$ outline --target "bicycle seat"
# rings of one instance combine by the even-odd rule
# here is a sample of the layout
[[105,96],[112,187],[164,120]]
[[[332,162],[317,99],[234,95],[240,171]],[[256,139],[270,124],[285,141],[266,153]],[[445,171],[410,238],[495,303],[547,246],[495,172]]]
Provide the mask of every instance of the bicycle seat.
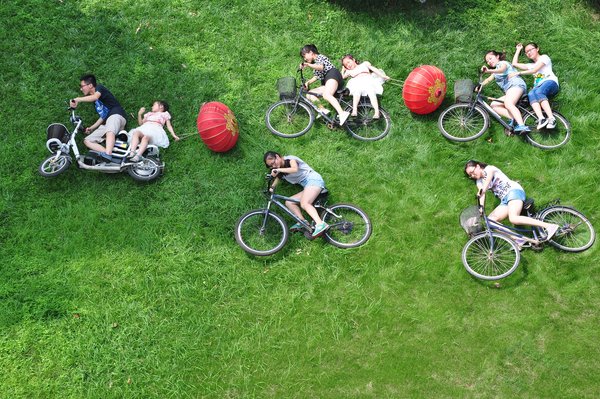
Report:
[[529,100],[527,93],[524,93],[521,97],[518,102],[518,104],[524,107],[526,107],[530,105]]
[[523,210],[528,211],[532,211],[533,213],[534,205],[534,199],[530,198],[527,198],[524,202],[523,206]]
[[329,191],[325,188],[324,188],[319,195],[318,195],[313,204],[319,204],[325,201],[327,198],[329,194]]
[[344,95],[349,94],[349,90],[345,87],[340,88],[338,87],[337,91],[336,89],[336,94],[340,95]]

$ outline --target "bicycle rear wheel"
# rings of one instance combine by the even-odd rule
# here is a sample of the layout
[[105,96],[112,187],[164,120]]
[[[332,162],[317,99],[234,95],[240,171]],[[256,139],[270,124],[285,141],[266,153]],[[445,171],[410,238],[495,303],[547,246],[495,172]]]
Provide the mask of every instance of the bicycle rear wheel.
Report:
[[287,226],[285,222],[280,216],[265,209],[257,209],[249,212],[242,216],[235,225],[235,238],[237,243],[247,252],[253,255],[260,256],[266,256],[271,255],[281,250],[286,243],[289,235]]
[[[389,133],[391,125],[391,121],[388,113],[384,110],[380,108],[380,118],[376,119],[373,118],[374,112],[374,107],[369,103],[362,103],[357,106],[357,116],[355,117],[350,116],[344,126],[353,137],[359,140],[366,141],[374,141],[382,139]],[[352,107],[348,106],[345,110],[347,112],[352,112]]]
[[298,137],[306,133],[312,126],[314,122],[314,115],[309,106],[301,102],[297,102],[294,100],[282,100],[270,106],[266,113],[265,121],[266,125],[270,132],[278,136],[286,138],[291,138]]
[[455,104],[449,107],[440,114],[438,121],[438,127],[443,136],[452,141],[461,142],[465,142],[477,139],[488,129],[490,123],[488,113],[478,105],[473,106],[467,103]]
[[539,130],[535,128],[537,121],[535,115],[527,114],[523,122],[532,129],[526,136],[528,142],[534,146],[543,149],[556,149],[566,144],[570,137],[571,133],[571,128],[569,122],[560,114],[553,111],[553,115],[556,120],[556,127],[552,129],[546,127]]
[[508,276],[514,272],[518,266],[520,259],[520,253],[517,245],[510,237],[494,232],[485,232],[470,239],[465,245],[462,252],[462,258],[463,264],[466,269],[472,276],[485,280],[497,280]]
[[328,208],[330,212],[326,210],[322,213],[322,220],[331,226],[325,234],[325,238],[333,245],[340,248],[352,248],[357,247],[365,243],[369,238],[372,232],[372,226],[370,220],[365,212],[356,206],[349,204],[337,204]]
[[545,222],[560,225],[559,229],[549,242],[552,245],[562,250],[569,252],[581,252],[591,247],[596,239],[595,230],[587,218],[577,210],[567,207],[559,206],[555,206],[542,211],[539,218]]

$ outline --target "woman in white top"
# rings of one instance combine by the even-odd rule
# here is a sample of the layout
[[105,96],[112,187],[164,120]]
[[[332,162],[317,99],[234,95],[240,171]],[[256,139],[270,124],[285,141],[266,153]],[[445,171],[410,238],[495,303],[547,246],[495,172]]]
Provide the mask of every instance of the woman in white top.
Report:
[[524,201],[526,197],[525,193],[522,187],[519,183],[508,178],[501,170],[494,166],[481,162],[470,160],[465,165],[465,174],[470,178],[476,181],[481,212],[485,210],[485,194],[487,190],[491,190],[501,201],[500,205],[496,207],[488,217],[489,219],[500,222],[508,217],[510,222],[515,225],[539,226],[547,230],[546,240],[550,239],[560,227],[556,224],[551,224],[529,217],[521,215]]
[[[534,75],[534,87],[529,91],[528,95],[530,103],[538,119],[537,130],[541,129],[545,127],[552,129],[556,127],[556,120],[553,115],[551,107],[548,98],[554,96],[558,93],[559,89],[558,79],[552,69],[552,62],[549,56],[540,54],[539,47],[536,43],[530,42],[525,47],[525,54],[534,63],[519,63],[518,58],[524,46],[520,43],[517,44],[515,54],[513,58],[512,65],[522,70],[512,74],[513,76],[520,75]],[[545,118],[542,109],[547,116]]]
[[179,137],[175,133],[171,123],[171,114],[168,112],[169,106],[167,102],[158,100],[152,104],[151,112],[145,113],[145,109],[143,106],[138,112],[138,120],[139,126],[130,132],[132,137],[130,145],[130,151],[129,158],[134,162],[138,162],[149,144],[153,144],[166,149],[169,145],[169,140],[164,129],[165,124],[175,141],[179,141]]
[[374,111],[373,119],[378,119],[380,116],[377,95],[381,95],[383,91],[382,83],[390,78],[381,70],[373,66],[370,62],[366,61],[360,63],[350,54],[346,54],[342,59],[343,68],[341,72],[344,79],[349,77],[351,78],[346,85],[353,97],[353,106],[351,116],[357,116],[357,109],[361,96],[368,96]]

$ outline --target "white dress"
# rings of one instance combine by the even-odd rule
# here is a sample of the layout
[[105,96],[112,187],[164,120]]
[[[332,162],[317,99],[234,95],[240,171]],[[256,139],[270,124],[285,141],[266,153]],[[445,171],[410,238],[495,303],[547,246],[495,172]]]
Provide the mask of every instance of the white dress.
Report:
[[376,74],[372,74],[369,69],[370,63],[366,62],[363,62],[351,70],[347,70],[347,72],[351,77],[346,86],[349,90],[351,95],[357,95],[366,96],[370,93],[374,93],[380,96],[383,92],[383,88],[382,84],[384,80]]
[[170,145],[169,139],[163,127],[166,120],[170,120],[172,116],[167,112],[149,112],[143,117],[147,120],[142,125],[130,131],[130,133],[136,130],[141,131],[144,135],[149,137],[149,143],[166,149]]

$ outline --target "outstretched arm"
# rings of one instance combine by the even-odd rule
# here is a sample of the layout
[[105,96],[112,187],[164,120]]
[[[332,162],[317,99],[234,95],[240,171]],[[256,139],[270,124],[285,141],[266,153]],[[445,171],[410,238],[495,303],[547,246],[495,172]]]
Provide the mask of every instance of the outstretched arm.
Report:
[[173,138],[177,141],[179,141],[179,138],[175,133],[170,120],[167,120],[166,122],[167,128],[171,134]]
[[381,77],[381,78],[385,80],[389,80],[390,78],[390,77],[386,75],[384,71],[371,65],[370,63],[367,63],[367,65],[370,71]]
[[77,97],[73,99],[70,100],[70,106],[74,108],[76,108],[79,102],[94,102],[98,100],[100,98],[101,94],[100,92],[96,91],[95,93],[90,95],[81,97]]
[[98,128],[98,127],[104,123],[104,119],[100,118],[94,123],[94,124],[86,128],[85,131],[88,134],[92,132]]
[[529,64],[525,63],[520,63],[518,62],[519,56],[523,48],[523,45],[519,42],[516,46],[516,50],[514,56],[513,55],[512,65],[520,69],[527,69]]

